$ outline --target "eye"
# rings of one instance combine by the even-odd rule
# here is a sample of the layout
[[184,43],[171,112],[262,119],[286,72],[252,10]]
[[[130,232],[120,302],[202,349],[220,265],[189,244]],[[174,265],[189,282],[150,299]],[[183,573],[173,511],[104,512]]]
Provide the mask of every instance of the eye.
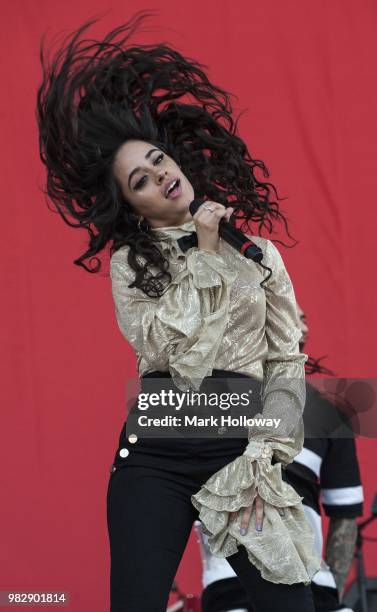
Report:
[[[147,177],[145,174],[136,184],[134,188],[136,190],[140,189],[145,183],[144,179],[148,178]],[[153,163],[155,165],[159,164],[162,160],[164,158],[164,154],[162,152],[155,160]]]
[[137,190],[141,188],[144,184],[145,183],[144,178],[145,180],[146,176],[143,176],[135,185],[134,189]]

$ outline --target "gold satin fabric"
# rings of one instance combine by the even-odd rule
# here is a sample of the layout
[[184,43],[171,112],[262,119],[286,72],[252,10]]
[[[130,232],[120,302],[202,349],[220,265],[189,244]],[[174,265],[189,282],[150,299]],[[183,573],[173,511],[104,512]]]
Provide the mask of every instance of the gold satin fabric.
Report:
[[[278,430],[265,427],[249,428],[249,443],[241,456],[214,474],[191,499],[197,509],[213,555],[225,557],[235,553],[239,544],[246,546],[250,561],[258,568],[265,579],[278,583],[310,582],[312,577],[321,567],[321,560],[315,551],[313,534],[302,507],[302,499],[281,477],[281,467],[291,462],[302,449],[304,436],[302,415],[305,403],[305,362],[308,356],[299,352],[300,331],[294,289],[279,252],[270,240],[256,236],[249,236],[263,251],[263,264],[272,268],[272,275],[262,288],[259,283],[269,274],[261,266],[243,256],[221,239],[219,253],[210,253],[193,247],[184,253],[180,250],[177,239],[196,230],[192,220],[182,225],[155,229],[161,250],[168,259],[172,281],[161,298],[150,298],[139,289],[127,287],[134,279],[134,272],[127,263],[128,246],[121,247],[111,258],[110,271],[116,318],[122,334],[136,352],[139,376],[151,371],[169,371],[176,386],[183,391],[188,389],[199,390],[204,377],[211,375],[213,369],[224,369],[245,374],[263,381],[261,394],[263,413],[254,417],[281,418]],[[254,508],[245,537],[239,533],[241,514],[229,524],[229,513],[251,505],[257,493],[265,500],[263,531],[256,532]],[[280,463],[271,464],[272,454]],[[252,462],[258,467],[254,476]]]

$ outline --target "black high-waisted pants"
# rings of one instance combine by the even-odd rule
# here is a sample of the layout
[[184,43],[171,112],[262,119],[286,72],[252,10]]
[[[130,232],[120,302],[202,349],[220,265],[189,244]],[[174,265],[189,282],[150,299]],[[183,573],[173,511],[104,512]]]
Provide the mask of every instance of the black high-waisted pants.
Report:
[[[190,534],[194,521],[198,519],[198,512],[192,504],[191,497],[211,475],[243,453],[247,443],[247,438],[139,438],[135,444],[131,444],[126,437],[126,422],[121,432],[107,491],[107,516],[111,559],[110,580],[111,612],[165,612],[171,587]],[[237,553],[226,558],[246,590],[256,612],[314,612],[314,608],[310,586],[298,583],[291,585],[273,583],[262,578],[259,571],[250,563],[245,548],[240,546]],[[230,377],[233,373],[214,369],[212,377]],[[121,449],[127,449],[130,453],[123,459],[120,453]],[[164,376],[160,373],[152,373],[145,376]]]

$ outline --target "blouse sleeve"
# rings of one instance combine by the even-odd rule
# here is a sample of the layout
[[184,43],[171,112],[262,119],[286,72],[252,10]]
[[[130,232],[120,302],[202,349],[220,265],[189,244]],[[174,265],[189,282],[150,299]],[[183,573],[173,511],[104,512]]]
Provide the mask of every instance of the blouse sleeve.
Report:
[[264,376],[261,397],[263,411],[255,416],[267,419],[280,419],[279,425],[273,428],[264,426],[249,427],[249,437],[250,444],[244,452],[255,454],[257,447],[263,445],[270,447],[275,457],[285,465],[293,461],[294,456],[301,451],[304,438],[303,421],[302,417],[305,405],[306,392],[305,375],[305,363],[308,355],[299,352],[299,341],[301,337],[294,288],[279,252],[273,243],[268,239],[264,263],[272,269],[272,275],[264,285],[266,297],[266,317],[265,330],[268,347],[268,352],[264,367]]
[[127,263],[127,249],[115,253],[110,262],[110,272],[115,310],[118,325],[123,335],[136,351],[137,355],[143,357],[152,370],[170,371],[174,384],[182,391],[192,388],[197,391],[204,377],[210,375],[227,322],[230,288],[235,278],[235,272],[230,269],[220,253],[212,253],[193,247],[187,251],[184,268],[178,273],[160,298],[149,297],[140,289],[127,286],[134,280],[135,273]]
[[[278,250],[271,241],[267,241],[263,263],[272,269],[272,276],[264,285],[266,293],[266,315],[265,330],[268,347],[268,354],[264,366],[264,377],[261,394],[262,412],[252,417],[281,418],[280,425],[277,429],[265,427],[250,427],[248,434],[249,441],[243,454],[212,475],[191,498],[194,507],[198,509],[203,531],[208,537],[208,544],[212,554],[219,557],[227,557],[237,552],[240,545],[245,546],[250,562],[260,571],[263,578],[272,582],[290,584],[302,582],[309,585],[313,576],[322,566],[322,562],[316,551],[314,533],[307,519],[302,503],[302,499],[291,485],[283,481],[281,471],[282,463],[289,463],[302,448],[304,435],[302,414],[305,402],[305,377],[304,366],[307,356],[299,353],[298,342],[301,336],[293,287]],[[263,529],[259,533],[255,528],[255,498],[258,494],[264,501]],[[245,534],[240,533],[242,509],[252,505],[252,514]],[[238,513],[233,521],[229,521],[230,512]],[[272,464],[273,454],[280,462]]]

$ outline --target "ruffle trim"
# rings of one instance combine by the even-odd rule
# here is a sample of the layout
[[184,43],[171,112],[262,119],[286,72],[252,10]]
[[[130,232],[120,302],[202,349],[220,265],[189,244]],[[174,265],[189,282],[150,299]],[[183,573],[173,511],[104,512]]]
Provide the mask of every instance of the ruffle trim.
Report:
[[172,281],[172,284],[180,284],[186,276],[191,275],[193,284],[196,289],[206,289],[214,287],[220,287],[225,283],[230,286],[234,281],[237,275],[235,270],[231,269],[225,261],[221,253],[210,253],[198,249],[198,247],[191,247],[186,254],[186,266],[176,276]]
[[[250,455],[250,444],[248,454],[242,455],[211,476],[198,492],[191,497],[192,504],[198,511],[203,531],[208,537],[209,549],[214,556],[227,557],[236,553],[240,545],[245,546],[250,562],[260,571],[263,578],[274,583],[292,584],[302,582],[309,585],[313,576],[321,567],[321,558],[317,555],[314,545],[314,534],[307,520],[302,504],[302,499],[290,485],[281,479],[281,463],[271,464],[272,447],[256,443],[254,454],[259,455],[254,458]],[[263,529],[259,533],[255,527],[255,508],[253,508],[246,534],[240,535],[241,512],[233,521],[229,522],[229,513],[237,511],[253,504],[257,492],[264,501]],[[258,466],[254,477],[252,464],[255,460]]]
[[196,289],[204,290],[201,296],[201,324],[192,335],[176,346],[175,353],[169,357],[169,369],[176,387],[183,391],[191,390],[199,392],[204,378],[211,375],[214,362],[227,325],[231,286],[236,277],[236,272],[229,268],[220,254],[201,251],[193,247],[187,251],[186,266],[175,278],[171,283],[178,286],[184,279]]

